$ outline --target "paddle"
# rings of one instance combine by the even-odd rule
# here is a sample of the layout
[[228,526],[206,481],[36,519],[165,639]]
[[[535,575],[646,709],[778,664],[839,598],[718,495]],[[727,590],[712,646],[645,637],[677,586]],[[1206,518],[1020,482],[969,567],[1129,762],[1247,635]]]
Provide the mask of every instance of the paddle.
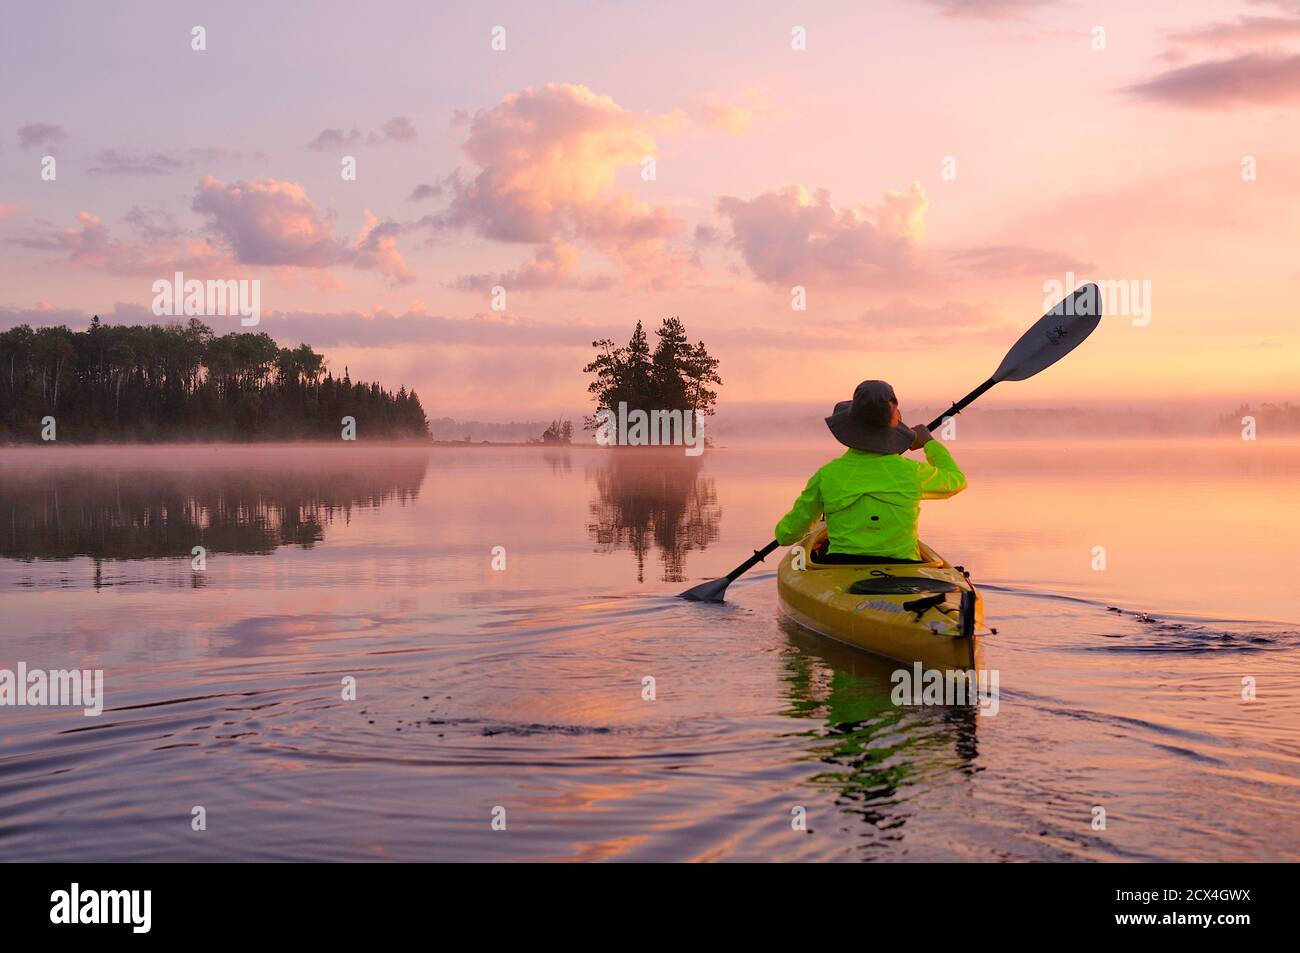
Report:
[[[956,415],[999,382],[1025,380],[1054,364],[1080,344],[1098,326],[1102,311],[1100,291],[1095,284],[1088,283],[1079,287],[1038,320],[1012,347],[992,376],[930,423],[927,429],[939,428],[945,419]],[[680,598],[695,601],[722,602],[728,585],[760,562],[777,548],[779,543],[773,540],[724,577],[698,585],[679,594]]]

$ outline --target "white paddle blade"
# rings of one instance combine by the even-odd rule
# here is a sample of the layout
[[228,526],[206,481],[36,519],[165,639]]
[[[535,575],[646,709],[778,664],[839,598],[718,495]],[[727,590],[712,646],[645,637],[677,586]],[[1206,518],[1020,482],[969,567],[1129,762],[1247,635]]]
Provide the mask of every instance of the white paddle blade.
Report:
[[993,375],[994,381],[1017,381],[1029,378],[1055,363],[1085,340],[1098,325],[1102,315],[1102,302],[1098,286],[1093,283],[1086,283],[1067,296],[1033,325],[1010,350]]

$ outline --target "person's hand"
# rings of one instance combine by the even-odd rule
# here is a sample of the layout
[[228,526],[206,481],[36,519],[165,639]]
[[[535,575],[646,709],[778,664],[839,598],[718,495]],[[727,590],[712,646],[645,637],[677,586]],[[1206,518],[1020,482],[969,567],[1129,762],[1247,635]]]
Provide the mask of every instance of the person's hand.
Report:
[[914,433],[914,440],[909,450],[916,450],[920,449],[928,442],[933,439],[932,435],[929,430],[925,425],[915,425],[910,428]]

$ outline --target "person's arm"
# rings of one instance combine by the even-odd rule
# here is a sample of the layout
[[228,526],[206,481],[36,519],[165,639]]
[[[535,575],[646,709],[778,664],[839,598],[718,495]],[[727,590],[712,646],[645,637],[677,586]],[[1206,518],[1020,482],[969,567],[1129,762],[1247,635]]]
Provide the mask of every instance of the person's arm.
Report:
[[778,522],[775,533],[778,543],[783,546],[793,544],[803,537],[811,525],[823,512],[823,502],[820,495],[818,471],[811,477],[804,490],[796,500],[791,510]]
[[[967,484],[966,478],[947,449],[939,442],[930,437],[922,446],[927,460],[926,464],[918,464],[921,485],[922,499],[938,499],[950,497],[966,488]],[[928,430],[924,436],[929,437]]]

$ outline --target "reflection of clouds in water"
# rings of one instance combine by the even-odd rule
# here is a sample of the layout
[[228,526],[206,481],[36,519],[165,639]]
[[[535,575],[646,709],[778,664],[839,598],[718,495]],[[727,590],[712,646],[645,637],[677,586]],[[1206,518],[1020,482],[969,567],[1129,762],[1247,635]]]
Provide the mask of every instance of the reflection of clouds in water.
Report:
[[0,557],[28,560],[87,556],[97,559],[140,559],[189,556],[196,545],[211,553],[268,553],[288,544],[309,547],[325,538],[326,527],[336,519],[350,520],[353,508],[376,508],[390,502],[414,502],[427,469],[427,454],[396,454],[382,461],[321,453],[308,460],[264,462],[216,462],[187,467],[57,465],[47,469],[6,475],[0,490]]
[[686,457],[679,448],[615,448],[604,452],[604,460],[587,472],[597,488],[589,507],[592,521],[587,527],[600,552],[627,550],[636,555],[639,582],[643,582],[646,557],[652,549],[658,550],[663,566],[661,581],[682,582],[686,554],[692,550],[702,550],[718,538],[721,515],[713,478],[704,475],[703,457]]
[[[211,654],[218,657],[249,658],[271,655],[282,655],[315,651],[321,641],[363,636],[370,633],[385,633],[392,628],[392,620],[380,615],[342,615],[338,613],[311,613],[294,615],[264,615],[238,619],[204,633],[215,643]],[[345,674],[354,674],[372,670],[370,666],[358,666],[354,661]]]

